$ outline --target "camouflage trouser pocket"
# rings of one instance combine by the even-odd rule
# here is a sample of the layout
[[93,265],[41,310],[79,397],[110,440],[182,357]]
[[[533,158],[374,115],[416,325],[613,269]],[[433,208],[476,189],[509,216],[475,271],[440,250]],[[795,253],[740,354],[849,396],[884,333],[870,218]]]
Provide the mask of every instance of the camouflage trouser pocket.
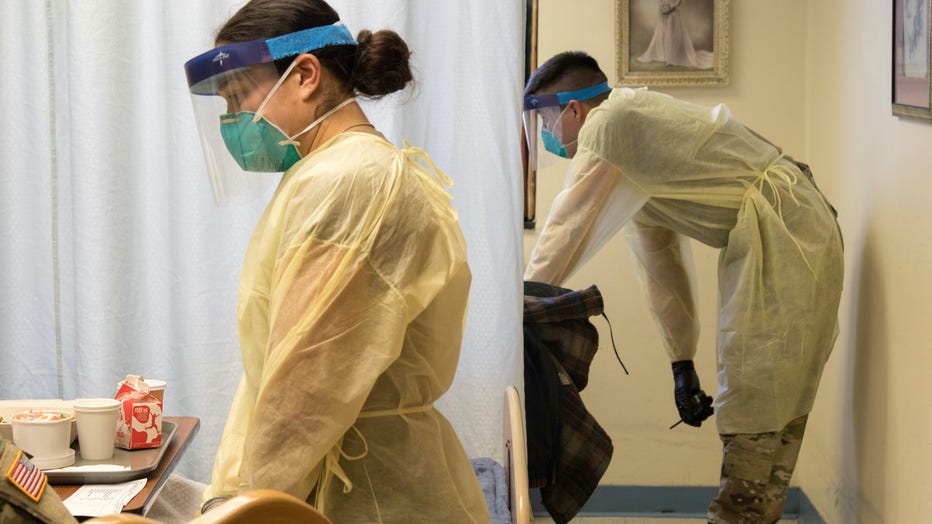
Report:
[[722,475],[719,495],[711,504],[708,517],[710,522],[745,523],[776,522],[782,514],[790,481],[795,467],[807,419],[805,416],[790,422],[782,431],[757,434],[722,435],[723,447]]
[[728,437],[723,450],[723,459],[722,476],[727,478],[765,484],[769,481],[775,449],[779,444],[779,438],[774,432],[757,435],[739,435]]

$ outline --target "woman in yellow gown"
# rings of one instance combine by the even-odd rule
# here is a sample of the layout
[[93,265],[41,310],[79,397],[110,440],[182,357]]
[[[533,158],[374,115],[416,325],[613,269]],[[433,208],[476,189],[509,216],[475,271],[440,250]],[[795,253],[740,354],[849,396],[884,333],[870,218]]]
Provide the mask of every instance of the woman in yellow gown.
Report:
[[[238,321],[244,370],[223,434],[202,510],[250,488],[275,488],[309,501],[335,522],[489,522],[488,510],[479,482],[453,428],[433,404],[451,385],[458,361],[470,281],[465,242],[444,184],[451,182],[418,148],[397,149],[372,127],[354,96],[378,97],[402,89],[411,80],[406,43],[393,31],[361,32],[355,40],[325,1],[253,0],[236,13],[217,33],[218,47],[186,63],[196,113],[208,116],[200,129],[211,169],[234,160],[240,171],[284,171],[282,177],[250,240],[241,274]],[[227,174],[218,172],[211,179],[222,183]],[[201,108],[212,100],[215,110]]]

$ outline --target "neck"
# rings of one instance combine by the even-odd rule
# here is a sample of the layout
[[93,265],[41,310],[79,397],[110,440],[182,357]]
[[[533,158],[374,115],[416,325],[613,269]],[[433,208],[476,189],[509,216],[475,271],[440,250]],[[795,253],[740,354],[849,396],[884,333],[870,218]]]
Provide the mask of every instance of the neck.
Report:
[[299,149],[303,157],[327,142],[335,136],[341,133],[351,126],[356,127],[362,125],[371,125],[358,103],[350,103],[329,116],[314,129],[312,129],[304,138],[308,141],[302,140],[302,137],[296,138],[302,142],[302,147]]

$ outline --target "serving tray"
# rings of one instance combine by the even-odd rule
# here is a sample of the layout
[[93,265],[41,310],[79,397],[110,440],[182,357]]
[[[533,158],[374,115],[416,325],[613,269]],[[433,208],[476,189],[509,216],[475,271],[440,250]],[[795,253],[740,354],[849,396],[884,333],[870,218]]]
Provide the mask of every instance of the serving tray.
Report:
[[[162,425],[162,438],[160,447],[144,449],[128,450],[116,447],[112,459],[100,460],[89,460],[81,458],[79,442],[75,441],[71,446],[76,450],[74,465],[64,468],[44,470],[49,482],[53,484],[101,484],[118,483],[145,477],[159,465],[170,442],[177,428],[177,423],[163,420]],[[107,470],[105,466],[124,466],[122,470]],[[92,469],[96,467],[101,469]]]

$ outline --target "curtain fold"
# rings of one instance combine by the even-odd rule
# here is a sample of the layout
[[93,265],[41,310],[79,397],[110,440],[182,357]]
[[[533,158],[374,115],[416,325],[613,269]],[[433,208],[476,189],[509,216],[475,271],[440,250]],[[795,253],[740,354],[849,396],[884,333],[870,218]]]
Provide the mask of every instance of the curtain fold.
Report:
[[59,197],[55,155],[47,153],[55,150],[52,68],[53,34],[50,28],[49,6],[44,2],[20,1],[2,4],[0,15],[0,51],[3,57],[3,72],[0,76],[0,110],[7,121],[0,128],[0,143],[4,147],[0,170],[0,233],[4,242],[0,255],[0,350],[4,354],[0,366],[0,387],[5,391],[19,391],[33,395],[56,396],[61,389],[62,356],[59,350],[61,333],[57,308],[58,281],[49,277],[59,270],[56,204]]
[[[212,47],[213,33],[243,2],[230,0],[138,2],[115,0],[6,0],[0,4],[0,51],[3,62],[0,108],[8,123],[0,128],[3,158],[0,164],[0,362],[0,398],[71,398],[113,395],[118,381],[130,373],[168,380],[165,414],[200,417],[202,425],[178,472],[206,483],[228,407],[241,373],[235,310],[238,279],[246,244],[265,200],[238,207],[214,206],[183,72],[184,61]],[[521,384],[520,296],[522,203],[518,138],[523,59],[523,4],[518,1],[445,2],[344,0],[331,2],[352,32],[390,28],[402,34],[413,52],[416,88],[363,106],[376,125],[398,146],[405,139],[427,151],[457,184],[452,190],[466,238],[474,277],[461,362],[454,384],[440,405],[459,433],[470,456],[501,456],[501,407],[506,384]]]

